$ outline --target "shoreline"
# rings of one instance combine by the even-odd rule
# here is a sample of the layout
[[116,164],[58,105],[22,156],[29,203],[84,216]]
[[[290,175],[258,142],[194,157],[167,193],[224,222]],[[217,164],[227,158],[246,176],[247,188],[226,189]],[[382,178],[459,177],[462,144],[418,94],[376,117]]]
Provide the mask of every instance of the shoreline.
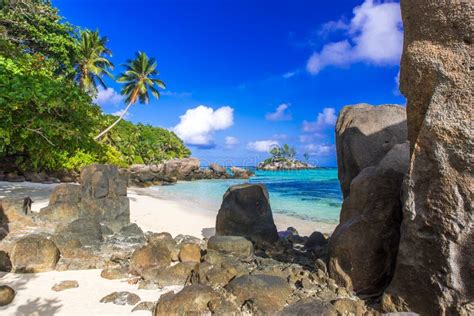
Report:
[[[181,234],[186,235],[191,235],[200,238],[212,236],[214,232],[215,222],[218,210],[211,209],[207,206],[200,205],[196,205],[188,201],[178,201],[161,197],[158,192],[150,188],[134,188],[128,188],[127,193],[130,200],[130,221],[138,225],[145,231],[161,232],[166,231],[170,233],[174,236]],[[43,207],[48,206],[48,199],[49,195],[57,184],[45,184],[26,182],[4,182],[0,181],[0,198],[8,196],[29,196],[33,199],[32,211],[37,212]],[[273,213],[274,220],[277,227],[278,231],[284,231],[290,226],[296,228],[301,236],[309,236],[312,232],[317,231],[326,234],[331,234],[337,224],[333,224],[302,219],[295,217],[282,214]]]

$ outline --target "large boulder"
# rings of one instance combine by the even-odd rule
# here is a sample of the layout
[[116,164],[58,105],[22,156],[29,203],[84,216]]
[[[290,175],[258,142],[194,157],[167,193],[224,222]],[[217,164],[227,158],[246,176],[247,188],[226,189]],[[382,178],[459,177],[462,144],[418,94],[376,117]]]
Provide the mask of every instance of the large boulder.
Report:
[[54,242],[47,238],[39,235],[29,235],[18,240],[14,245],[11,252],[11,260],[14,272],[21,273],[28,273],[50,271],[54,269],[60,257],[59,251]]
[[216,173],[222,175],[227,173],[227,172],[226,168],[216,163],[213,163],[209,164],[209,169],[210,169]]
[[228,235],[233,236],[243,236],[255,242],[267,242],[272,243],[278,240],[278,234],[274,222],[270,205],[268,192],[265,186],[261,184],[244,184],[231,186],[224,195],[222,204],[219,210],[216,221],[216,235],[224,236]]
[[340,223],[336,228],[330,239],[329,246],[329,274],[340,284],[362,295],[380,295],[390,281],[393,274],[398,249],[400,224],[402,215],[402,203],[400,197],[400,189],[408,167],[409,153],[409,144],[405,143],[394,146],[378,165],[363,169],[351,183],[350,195],[344,200],[340,217]]
[[101,226],[94,218],[80,218],[66,225],[58,227],[55,233],[57,239],[61,239],[63,244],[64,244],[70,241],[77,240],[84,246],[93,246],[103,241],[103,238]]
[[405,108],[397,105],[386,105],[374,106],[366,104],[359,104],[351,106],[347,106],[342,109],[339,114],[336,125],[336,142],[339,179],[344,198],[348,195],[351,182],[364,168],[377,165],[393,146],[397,144],[404,143],[407,139],[406,113]]
[[68,223],[80,218],[94,218],[98,221],[105,224],[114,231],[118,231],[123,227],[130,223],[129,201],[127,197],[127,178],[115,166],[96,164],[92,164],[82,169],[80,179],[81,185],[71,184],[61,184],[56,187],[50,197],[49,205],[40,211],[40,217],[44,220]]
[[474,185],[472,168],[474,143],[472,128],[473,116],[472,95],[473,79],[472,44],[474,3],[470,1],[458,1],[402,0],[401,5],[405,36],[401,67],[400,87],[407,100],[408,132],[411,148],[410,164],[404,189],[404,206],[399,249],[394,277],[383,298],[384,308],[389,311],[411,310],[422,315],[472,315],[474,296],[474,214],[472,207]]

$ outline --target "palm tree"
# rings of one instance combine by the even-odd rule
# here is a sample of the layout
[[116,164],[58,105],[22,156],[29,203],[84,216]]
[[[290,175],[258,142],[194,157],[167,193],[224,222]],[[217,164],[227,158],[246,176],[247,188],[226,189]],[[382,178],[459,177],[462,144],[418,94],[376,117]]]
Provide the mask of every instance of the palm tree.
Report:
[[78,79],[80,87],[86,92],[93,96],[97,94],[98,90],[98,84],[105,89],[106,85],[102,78],[102,76],[106,75],[112,78],[114,76],[108,71],[114,68],[113,64],[106,58],[112,56],[111,51],[106,46],[108,41],[106,37],[100,37],[98,31],[85,30],[81,34],[78,47],[78,61],[76,66]]
[[135,60],[127,60],[127,62],[124,66],[126,71],[121,75],[117,81],[125,83],[121,91],[121,95],[126,95],[126,100],[127,106],[122,112],[117,120],[105,130],[95,137],[96,140],[100,138],[118,123],[125,116],[132,104],[135,104],[137,100],[141,103],[148,104],[150,97],[149,90],[155,98],[159,99],[160,95],[158,88],[166,89],[165,83],[161,80],[153,77],[159,74],[156,69],[157,65],[154,58],[150,58],[143,52],[137,52]]

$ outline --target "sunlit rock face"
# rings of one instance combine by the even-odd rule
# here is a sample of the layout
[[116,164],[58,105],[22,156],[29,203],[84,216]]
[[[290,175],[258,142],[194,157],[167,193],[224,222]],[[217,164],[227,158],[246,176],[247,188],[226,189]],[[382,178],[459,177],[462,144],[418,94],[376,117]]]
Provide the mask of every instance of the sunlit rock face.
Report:
[[365,168],[371,166],[376,166],[395,145],[406,142],[407,138],[406,111],[404,107],[397,105],[383,105],[375,106],[367,104],[358,104],[345,107],[340,111],[336,125],[336,141],[338,168],[338,174],[344,198],[348,196],[351,183],[354,178]]
[[472,75],[472,44],[474,3],[470,1],[458,1],[402,0],[401,5],[405,34],[400,76],[401,90],[407,99],[408,136],[411,148],[409,169],[404,188],[404,205],[399,252],[394,277],[383,299],[384,308],[389,311],[411,310],[424,315],[467,315],[472,313],[474,297],[474,244],[472,203],[474,186],[472,166],[474,145],[472,128],[473,116],[472,93],[473,82]]

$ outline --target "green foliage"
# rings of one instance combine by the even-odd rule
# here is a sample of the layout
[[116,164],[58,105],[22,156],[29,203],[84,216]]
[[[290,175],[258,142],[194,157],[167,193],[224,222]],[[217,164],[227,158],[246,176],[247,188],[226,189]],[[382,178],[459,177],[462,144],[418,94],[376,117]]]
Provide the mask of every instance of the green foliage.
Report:
[[294,147],[290,147],[288,144],[284,144],[283,147],[275,146],[270,149],[269,153],[272,157],[265,161],[270,160],[267,162],[276,161],[281,161],[290,159],[291,160],[295,159],[296,155],[296,150]]
[[[113,132],[102,142],[95,141],[93,136],[117,118],[103,114],[98,106],[93,103],[89,94],[101,81],[101,76],[107,73],[112,65],[101,59],[110,53],[105,47],[106,39],[94,32],[86,31],[81,33],[69,23],[62,23],[57,11],[47,0],[0,0],[0,164],[11,163],[23,170],[56,170],[60,169],[75,170],[94,162],[109,163],[124,167],[133,163],[154,163],[166,159],[189,156],[190,152],[176,135],[164,129],[122,121]],[[89,72],[83,75],[93,89],[80,89],[86,85],[79,83],[74,79],[80,77],[83,64],[88,66]],[[151,76],[156,74],[156,65],[151,58],[141,67]],[[155,85],[162,87],[164,83],[150,76],[145,83],[148,87]],[[142,101],[146,101],[149,95],[140,90],[138,98]],[[85,36],[89,44],[88,50],[84,50]],[[86,63],[80,63],[88,56],[92,58]],[[152,94],[157,94],[153,86]]]
[[121,94],[126,96],[125,102],[128,104],[133,104],[138,100],[142,103],[149,103],[149,91],[151,91],[152,95],[158,99],[160,95],[158,88],[166,89],[165,84],[162,80],[155,78],[159,73],[156,69],[157,65],[154,58],[150,58],[143,52],[137,52],[135,60],[127,60],[127,62],[124,66],[126,70],[119,78],[117,81],[124,83]]
[[81,88],[91,95],[96,95],[98,91],[97,86],[99,85],[106,89],[106,85],[102,78],[104,75],[111,78],[113,77],[109,70],[113,69],[113,65],[107,58],[107,56],[111,56],[112,52],[106,47],[108,41],[106,37],[101,37],[97,31],[86,30],[82,32],[78,44],[78,52],[76,68],[78,80]]
[[61,160],[65,152],[74,152],[81,149],[90,151],[99,146],[90,138],[100,118],[100,109],[91,103],[91,98],[72,82],[62,77],[54,77],[54,66],[48,61],[44,61],[41,56],[25,54],[14,59],[0,57],[0,156],[14,157],[17,164],[25,168],[41,169],[40,168],[52,169],[61,168]]
[[[160,162],[167,159],[188,157],[191,153],[184,145],[182,141],[174,133],[164,129],[155,127],[148,125],[139,124],[135,125],[127,121],[120,121],[113,130],[104,137],[103,142],[123,154],[121,160],[126,164],[151,164]],[[113,120],[115,116],[108,116],[108,120]]]

